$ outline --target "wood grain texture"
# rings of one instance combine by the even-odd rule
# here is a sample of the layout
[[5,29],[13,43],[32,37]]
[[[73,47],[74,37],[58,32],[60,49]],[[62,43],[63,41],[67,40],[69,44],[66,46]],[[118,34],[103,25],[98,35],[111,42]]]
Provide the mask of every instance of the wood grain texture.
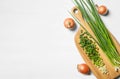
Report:
[[[86,63],[90,68],[91,70],[97,78],[98,79],[114,79],[120,75],[120,70],[119,72],[115,72],[115,70],[113,66],[110,62],[106,55],[105,54],[97,44],[97,46],[99,49],[99,53],[101,58],[103,59],[107,69],[109,73],[110,74],[101,74],[103,73],[99,70],[98,69],[91,61],[88,57],[85,52],[81,47],[79,43],[80,41],[80,37],[79,39],[81,32],[82,29],[83,31],[85,30],[81,27],[80,27],[75,36],[75,41],[76,47],[77,47],[80,54],[83,58]],[[96,39],[95,35],[94,34],[87,23],[86,23],[82,17],[82,15],[80,11],[75,7],[74,8],[73,7],[71,12],[76,18],[77,16],[77,18],[89,33]],[[111,34],[111,38],[112,38],[115,45],[119,53],[120,53],[120,46],[118,42],[112,34],[110,33]],[[74,11],[78,10],[77,11],[77,12]]]

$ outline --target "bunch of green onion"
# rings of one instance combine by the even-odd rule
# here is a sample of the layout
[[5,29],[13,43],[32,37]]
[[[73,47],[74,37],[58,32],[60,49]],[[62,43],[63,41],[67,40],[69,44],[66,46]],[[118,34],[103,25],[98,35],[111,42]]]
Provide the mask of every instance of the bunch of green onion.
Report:
[[[120,55],[117,50],[114,44],[109,32],[106,27],[99,15],[95,5],[93,1],[91,0],[74,0],[73,2],[75,3],[75,7],[76,5],[77,7],[81,12],[84,19],[88,24],[91,29],[96,37],[97,40],[96,40],[98,44],[103,51],[106,55],[112,64],[113,66],[114,64],[115,68],[119,69],[120,67]],[[77,20],[80,25],[82,24]],[[76,19],[75,15],[74,18]],[[83,25],[82,27],[84,27]]]

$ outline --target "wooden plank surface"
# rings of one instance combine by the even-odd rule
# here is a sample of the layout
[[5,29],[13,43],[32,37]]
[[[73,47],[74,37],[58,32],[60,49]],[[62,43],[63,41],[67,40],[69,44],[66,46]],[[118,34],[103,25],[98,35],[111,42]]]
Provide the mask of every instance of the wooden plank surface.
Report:
[[[91,61],[88,57],[85,52],[81,47],[79,43],[80,41],[80,37],[79,39],[81,32],[81,30],[84,30],[81,26],[75,36],[75,40],[76,46],[77,47],[80,54],[83,58],[86,63],[90,68],[91,70],[97,78],[98,79],[114,79],[120,75],[120,70],[119,72],[115,72],[115,70],[113,66],[112,65],[109,60],[104,53],[100,48],[97,44],[98,49],[99,47],[99,52],[102,59],[103,59],[107,69],[109,73],[110,74],[104,74],[100,72],[102,71],[98,70],[98,69]],[[89,27],[87,23],[83,20],[81,12],[75,7],[74,7],[71,12],[74,16],[76,16],[79,21],[80,21],[83,26],[85,26],[85,27],[90,34],[96,39],[96,38],[94,34]],[[120,45],[119,44],[112,34],[110,33],[114,43],[119,53],[120,53]],[[77,11],[77,12],[74,11],[78,10]]]

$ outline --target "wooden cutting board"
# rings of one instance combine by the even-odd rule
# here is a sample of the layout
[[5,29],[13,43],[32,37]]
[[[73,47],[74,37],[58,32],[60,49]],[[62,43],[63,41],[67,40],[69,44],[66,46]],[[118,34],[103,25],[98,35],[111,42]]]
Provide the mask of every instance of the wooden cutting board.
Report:
[[[75,36],[75,40],[76,46],[77,47],[80,54],[83,58],[86,63],[90,68],[93,73],[97,78],[98,79],[116,79],[119,75],[120,77],[120,71],[116,72],[114,68],[110,62],[109,60],[104,53],[100,48],[97,44],[97,46],[99,49],[99,51],[100,55],[104,62],[109,73],[110,74],[104,74],[100,72],[102,71],[98,70],[98,69],[91,61],[88,57],[83,49],[82,47],[81,49],[80,43],[79,45],[80,39],[81,30],[85,31],[84,30],[82,27],[79,27],[79,30],[77,32]],[[77,18],[86,29],[96,40],[96,38],[94,34],[91,30],[88,25],[84,20],[80,11],[75,7],[73,8],[72,8],[71,12],[76,18],[77,16]],[[119,44],[112,34],[110,33],[111,34],[111,38],[112,38],[115,45],[119,53],[120,53],[120,45]]]

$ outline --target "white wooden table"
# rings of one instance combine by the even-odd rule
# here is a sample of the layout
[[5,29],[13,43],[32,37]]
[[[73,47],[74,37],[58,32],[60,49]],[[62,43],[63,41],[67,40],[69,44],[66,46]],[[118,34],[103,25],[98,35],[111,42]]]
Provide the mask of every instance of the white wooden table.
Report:
[[[80,63],[85,63],[79,54],[74,42],[74,36],[79,26],[78,26],[76,30],[72,31],[68,30],[64,28],[63,23],[64,19],[68,17],[71,17],[67,11],[71,11],[70,10],[73,6],[72,0],[0,0],[0,79],[96,79],[94,75],[92,74],[88,76],[81,74],[77,72],[76,65]],[[102,18],[108,28],[118,40],[120,43],[120,29],[119,31],[120,25],[119,26],[120,20],[120,9],[119,11],[120,4],[120,0],[93,0],[98,4],[102,4],[106,5],[109,9],[111,13],[107,16]]]

